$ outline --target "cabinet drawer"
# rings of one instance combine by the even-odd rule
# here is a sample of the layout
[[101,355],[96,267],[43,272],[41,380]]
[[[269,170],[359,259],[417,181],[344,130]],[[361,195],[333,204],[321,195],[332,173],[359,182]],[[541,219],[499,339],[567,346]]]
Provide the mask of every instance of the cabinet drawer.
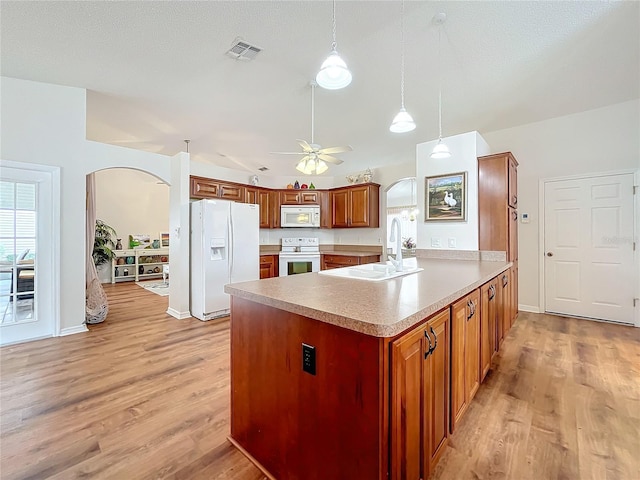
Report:
[[323,257],[325,264],[335,264],[343,266],[356,265],[358,264],[358,257],[354,256],[334,255],[324,255]]

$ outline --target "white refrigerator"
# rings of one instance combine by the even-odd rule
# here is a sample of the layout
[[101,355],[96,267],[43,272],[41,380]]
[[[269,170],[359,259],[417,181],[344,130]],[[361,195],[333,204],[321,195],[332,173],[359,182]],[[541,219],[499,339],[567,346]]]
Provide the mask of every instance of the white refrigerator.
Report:
[[223,291],[224,284],[255,280],[259,280],[259,206],[220,200],[201,200],[191,203],[191,315],[203,321],[228,315],[230,311],[230,296]]

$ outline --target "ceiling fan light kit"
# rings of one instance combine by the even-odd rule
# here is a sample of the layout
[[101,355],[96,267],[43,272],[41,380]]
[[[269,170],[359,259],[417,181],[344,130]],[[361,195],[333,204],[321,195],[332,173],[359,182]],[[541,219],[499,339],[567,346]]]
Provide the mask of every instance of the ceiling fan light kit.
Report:
[[322,63],[321,68],[316,77],[316,82],[320,87],[331,90],[335,90],[343,88],[349,85],[352,80],[352,75],[343,59],[339,55],[337,51],[336,32],[336,19],[335,10],[336,2],[333,0],[333,18],[332,22],[333,28],[333,34],[332,51],[326,60]]
[[442,139],[442,76],[441,53],[441,34],[442,26],[446,20],[446,13],[439,13],[434,16],[432,20],[434,24],[438,25],[438,61],[439,83],[438,111],[439,125],[439,137],[438,142],[430,155],[430,158],[437,159],[444,159],[452,157],[449,149]]
[[410,114],[406,111],[404,103],[404,26],[404,0],[402,1],[401,22],[401,108],[398,114],[394,118],[389,128],[392,133],[404,133],[412,131],[416,128],[416,124]]

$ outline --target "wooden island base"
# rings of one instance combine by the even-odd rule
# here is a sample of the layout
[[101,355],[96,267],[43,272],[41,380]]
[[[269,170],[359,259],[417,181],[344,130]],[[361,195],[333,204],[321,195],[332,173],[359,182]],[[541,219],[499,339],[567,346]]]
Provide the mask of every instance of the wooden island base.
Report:
[[[231,441],[269,476],[279,479],[352,479],[356,478],[377,479],[387,478],[388,462],[388,384],[387,380],[388,339],[373,337],[232,296],[231,335]],[[302,343],[314,346],[316,356],[315,375],[303,371]]]

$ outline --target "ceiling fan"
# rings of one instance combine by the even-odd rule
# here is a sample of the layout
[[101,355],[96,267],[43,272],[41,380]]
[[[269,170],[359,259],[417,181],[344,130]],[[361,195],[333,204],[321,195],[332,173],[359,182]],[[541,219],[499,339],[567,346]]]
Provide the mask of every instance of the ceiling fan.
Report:
[[320,174],[324,172],[328,169],[326,162],[337,165],[344,161],[332,155],[333,154],[351,151],[353,150],[351,146],[344,146],[328,147],[324,148],[320,145],[314,142],[314,117],[315,109],[314,100],[316,83],[311,81],[311,142],[298,139],[297,141],[302,148],[302,152],[270,152],[274,154],[291,155],[303,155],[296,167],[297,170],[305,174]]

